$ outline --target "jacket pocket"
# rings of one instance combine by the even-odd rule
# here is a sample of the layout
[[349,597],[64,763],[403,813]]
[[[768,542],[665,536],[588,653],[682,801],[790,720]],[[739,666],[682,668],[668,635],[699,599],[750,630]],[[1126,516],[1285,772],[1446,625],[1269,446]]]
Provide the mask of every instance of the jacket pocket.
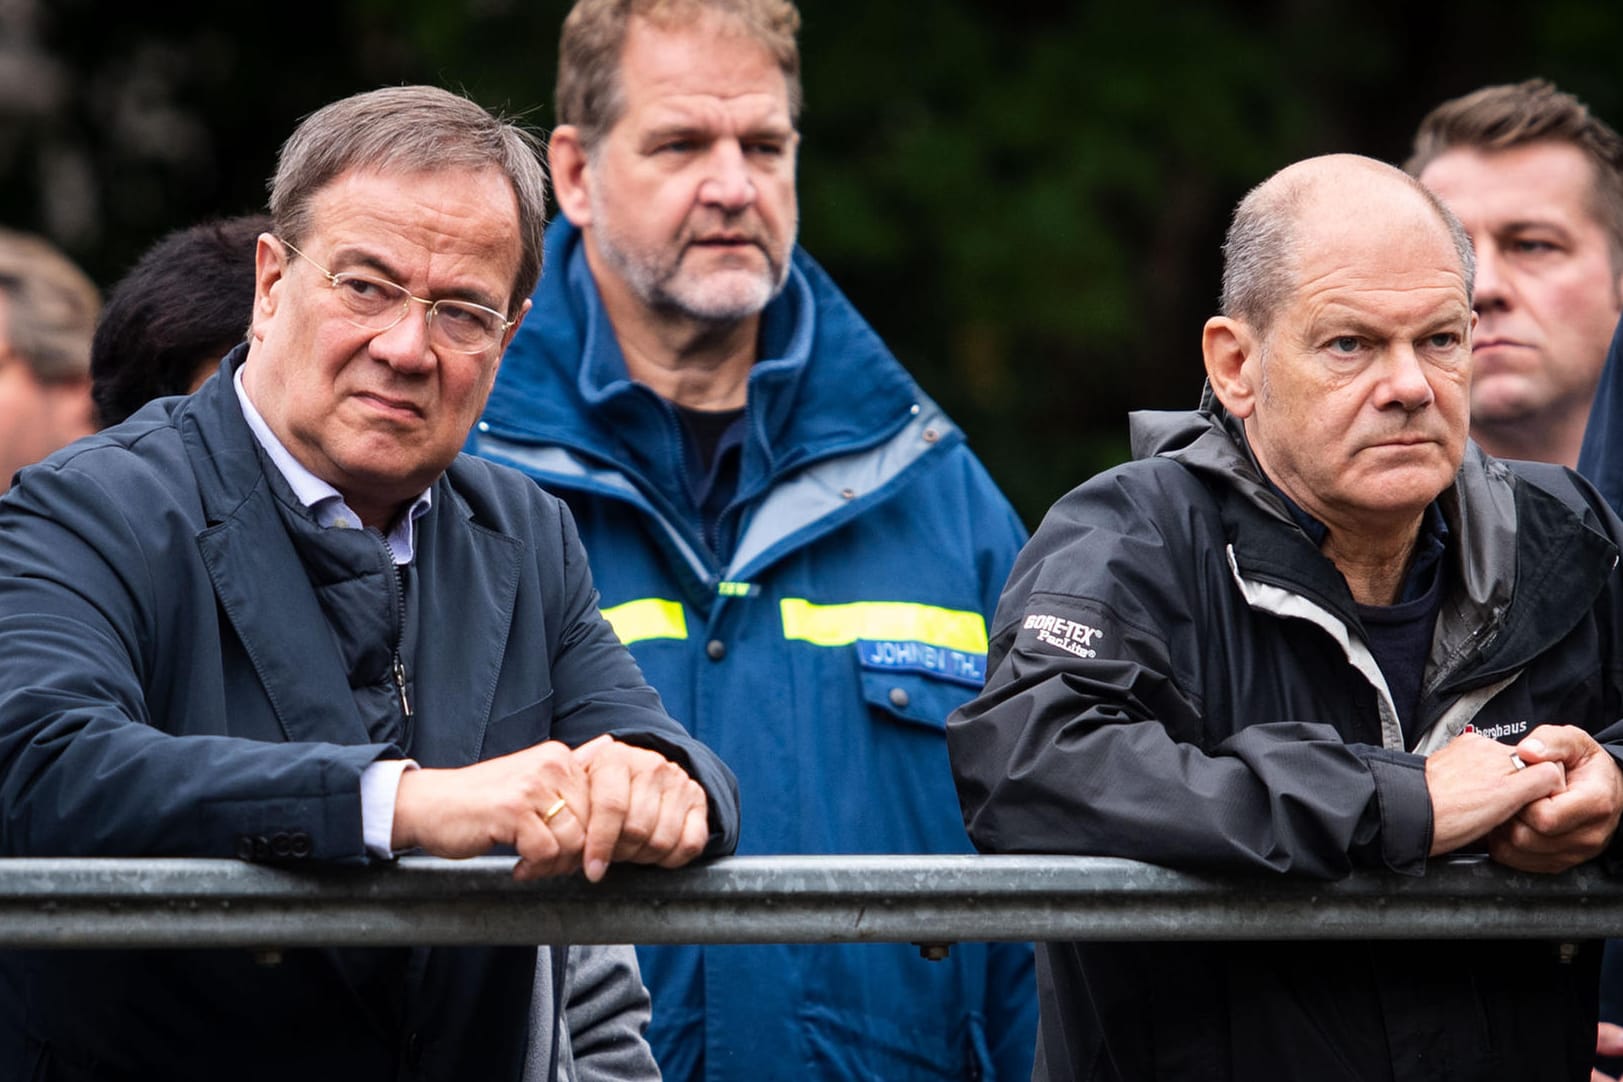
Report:
[[509,713],[494,721],[487,727],[479,758],[485,760],[512,753],[542,742],[550,738],[554,695],[550,689],[546,696],[528,705]]
[[861,673],[862,694],[872,713],[879,717],[944,733],[946,717],[950,712],[971,699],[976,692],[967,685],[920,673],[879,670],[864,668]]

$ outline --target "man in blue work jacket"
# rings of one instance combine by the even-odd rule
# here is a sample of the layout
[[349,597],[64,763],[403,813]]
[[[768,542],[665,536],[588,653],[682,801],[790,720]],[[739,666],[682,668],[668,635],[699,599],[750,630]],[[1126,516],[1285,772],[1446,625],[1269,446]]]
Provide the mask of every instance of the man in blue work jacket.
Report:
[[[747,813],[739,853],[968,852],[945,751],[944,718],[983,683],[987,620],[1025,531],[951,421],[927,398],[812,259],[795,246],[799,13],[784,0],[650,4],[582,0],[564,23],[551,162],[560,209],[532,314],[511,345],[473,445],[479,454],[525,469],[575,511],[607,615],[670,710],[736,770]],[[654,1002],[650,1040],[669,1080],[1028,1078],[1035,1037],[1030,946],[959,944],[945,963],[927,962],[908,944],[646,948],[641,959]]]

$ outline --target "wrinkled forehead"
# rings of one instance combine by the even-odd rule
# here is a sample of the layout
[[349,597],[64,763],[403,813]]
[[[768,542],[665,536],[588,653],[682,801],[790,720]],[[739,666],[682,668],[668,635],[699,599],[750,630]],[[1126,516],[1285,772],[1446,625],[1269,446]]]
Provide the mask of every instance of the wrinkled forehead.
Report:
[[630,21],[619,61],[620,84],[628,106],[636,109],[670,101],[686,101],[690,104],[707,103],[774,115],[792,127],[788,78],[769,47],[741,23],[721,13],[705,12],[698,19],[665,25],[637,16]]
[[1502,149],[1486,149],[1468,146],[1453,147],[1436,156],[1420,174],[1421,181],[1463,216],[1501,216],[1510,213],[1526,216],[1557,214],[1585,217],[1600,225],[1596,166],[1578,147],[1563,141],[1544,140]]
[[408,171],[350,170],[319,189],[310,202],[310,227],[305,242],[309,253],[367,264],[398,281],[416,275],[428,274],[439,287],[476,291],[483,297],[508,298],[522,257],[516,194],[507,176],[497,169],[452,168]]
[[1463,334],[1469,330],[1472,310],[1464,279],[1457,267],[1444,262],[1406,262],[1399,259],[1365,260],[1348,258],[1338,263],[1325,258],[1311,261],[1295,288],[1283,320],[1275,322],[1274,333],[1307,338],[1350,334],[1377,340],[1412,339],[1446,330]]
[[1346,198],[1322,197],[1303,207],[1297,223],[1297,243],[1293,246],[1295,291],[1298,295],[1333,290],[1394,293],[1410,290],[1421,291],[1429,304],[1469,306],[1469,281],[1454,235],[1436,209],[1422,198],[1388,190],[1368,197],[1356,192]]

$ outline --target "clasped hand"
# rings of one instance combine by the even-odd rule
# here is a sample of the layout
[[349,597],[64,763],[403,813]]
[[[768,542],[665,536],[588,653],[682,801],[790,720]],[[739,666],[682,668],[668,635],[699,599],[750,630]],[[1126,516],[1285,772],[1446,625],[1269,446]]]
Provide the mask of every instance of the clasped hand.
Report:
[[1433,855],[1445,853],[1484,838],[1492,859],[1518,870],[1545,873],[1560,872],[1599,854],[1615,834],[1623,808],[1623,774],[1613,757],[1586,732],[1576,726],[1539,726],[1513,749],[1526,768],[1518,769],[1507,746],[1477,734],[1463,734],[1426,759],[1426,778],[1433,806]]
[[402,776],[396,799],[393,845],[396,850],[416,848],[432,855],[456,858],[480,855],[499,845],[514,846],[520,858],[513,875],[520,880],[584,871],[589,881],[600,881],[611,860],[675,867],[688,863],[701,853],[710,834],[706,793],[681,767],[653,751],[624,744],[604,735],[574,749],[553,740],[501,757],[460,768],[410,770]]

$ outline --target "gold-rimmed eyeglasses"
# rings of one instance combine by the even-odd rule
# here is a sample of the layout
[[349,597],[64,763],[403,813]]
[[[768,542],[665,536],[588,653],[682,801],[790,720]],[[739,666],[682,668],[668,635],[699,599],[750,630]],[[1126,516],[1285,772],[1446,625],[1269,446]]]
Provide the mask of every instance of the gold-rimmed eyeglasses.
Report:
[[436,348],[463,354],[481,354],[500,344],[501,338],[515,323],[495,310],[473,302],[455,299],[431,300],[415,296],[399,284],[370,275],[353,272],[332,272],[285,239],[276,238],[289,250],[309,263],[325,277],[347,313],[347,322],[376,334],[386,331],[404,319],[413,301],[425,305],[430,340]]

